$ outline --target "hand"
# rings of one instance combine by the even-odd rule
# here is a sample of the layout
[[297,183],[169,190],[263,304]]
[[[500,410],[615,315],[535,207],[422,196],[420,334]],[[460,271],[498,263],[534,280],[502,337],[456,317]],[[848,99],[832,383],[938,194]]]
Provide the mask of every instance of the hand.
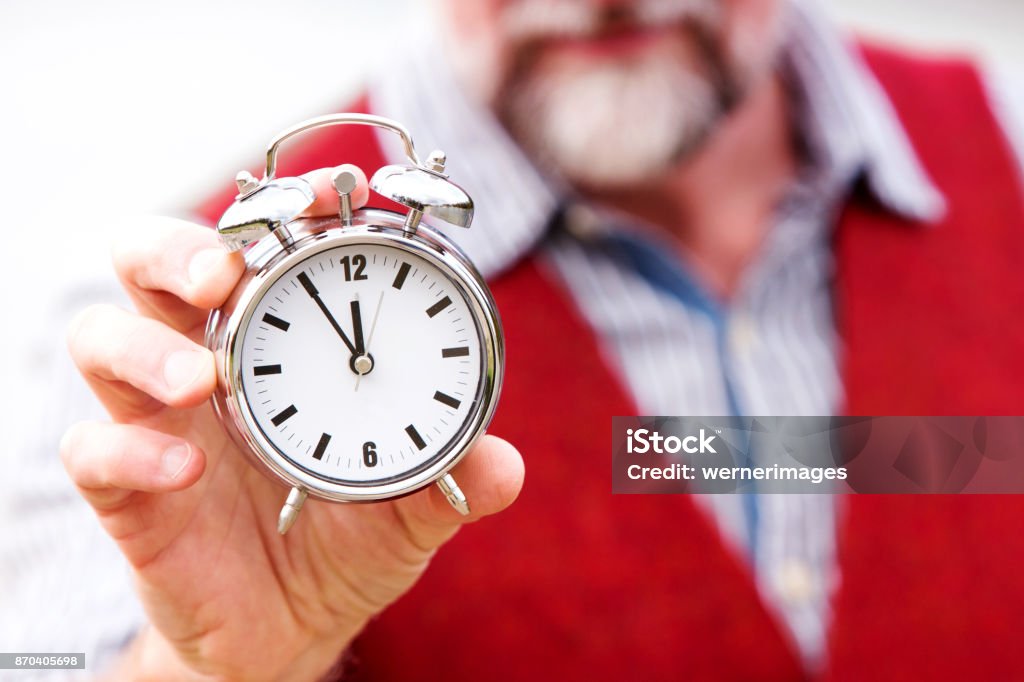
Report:
[[[284,538],[276,532],[277,514],[288,491],[251,466],[223,430],[208,402],[216,384],[213,355],[200,344],[208,311],[224,302],[243,272],[242,258],[222,250],[212,230],[175,220],[157,219],[133,227],[115,246],[114,265],[138,312],[107,306],[92,307],[78,316],[69,333],[69,346],[78,368],[111,414],[112,423],[82,423],[67,431],[60,448],[68,472],[130,563],[138,592],[152,625],[139,636],[117,672],[117,679],[315,679],[328,669],[366,622],[410,588],[424,571],[432,555],[465,521],[434,485],[409,497],[378,504],[345,505],[309,500],[298,523]],[[486,435],[453,472],[473,504],[471,521],[503,509],[514,500],[522,484],[523,462],[513,446]],[[320,215],[337,211],[327,169],[310,175],[321,198],[311,210]],[[356,206],[364,205],[369,194],[363,173],[353,198]]]

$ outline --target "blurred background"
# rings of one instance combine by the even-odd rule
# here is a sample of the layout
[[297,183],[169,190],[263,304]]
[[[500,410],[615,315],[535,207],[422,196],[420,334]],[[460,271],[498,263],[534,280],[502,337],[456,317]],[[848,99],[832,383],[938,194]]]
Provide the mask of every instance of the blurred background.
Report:
[[[6,134],[0,178],[8,253],[28,252],[0,270],[0,284],[6,289],[30,275],[34,286],[46,287],[106,262],[86,255],[104,252],[112,216],[151,212],[178,212],[213,187],[230,182],[240,163],[256,161],[269,136],[300,118],[336,109],[375,61],[374,47],[383,53],[398,40],[412,40],[426,19],[428,3],[405,0],[312,0],[227,2],[188,0],[160,4],[125,0],[0,2],[0,129]],[[844,24],[859,32],[931,50],[971,52],[1003,69],[1024,74],[1024,1],[1006,0],[819,0]]]
[[[75,309],[96,298],[110,298],[115,288],[107,254],[110,235],[117,224],[143,212],[186,215],[189,204],[230,182],[238,168],[258,162],[266,142],[276,131],[306,117],[336,110],[358,86],[359,79],[399,41],[413,41],[424,27],[427,3],[408,0],[313,0],[228,2],[190,0],[162,3],[130,1],[4,0],[0,3],[0,130],[5,135],[0,160],[0,203],[4,233],[0,288],[3,303],[0,352],[8,360],[0,371],[0,531],[6,538],[35,537],[27,506],[45,507],[70,487],[56,458],[56,439],[71,420],[90,416],[68,410],[81,386],[69,392],[70,363],[64,352],[64,328]],[[1024,2],[1017,0],[820,0],[839,21],[858,32],[930,51],[972,53],[1017,85],[1016,92],[1024,96]],[[64,543],[99,552],[114,552],[84,507],[80,526],[65,529]],[[17,613],[37,605],[21,603],[9,588],[8,564],[0,564],[0,612]],[[122,599],[121,576],[110,576],[110,585],[95,585],[98,594]],[[23,623],[9,623],[8,639],[16,629],[28,641],[45,641],[46,633],[27,633]],[[132,606],[112,603],[110,611],[130,619]],[[14,558],[24,566],[34,566],[31,555]]]
[[[112,283],[106,250],[112,227],[132,214],[157,212],[185,215],[190,202],[231,181],[236,170],[257,161],[267,140],[280,129],[305,117],[334,110],[354,91],[361,76],[398,41],[412,41],[423,27],[427,3],[404,0],[314,0],[227,2],[196,0],[156,3],[104,0],[88,2],[7,0],[0,6],[0,128],[5,136],[0,164],[4,257],[0,273],[4,312],[0,350],[9,360],[0,371],[0,426],[6,434],[0,449],[0,529],[10,529],[21,511],[4,491],[5,482],[35,475],[18,467],[20,453],[63,429],[63,413],[53,409],[42,424],[36,421],[54,400],[52,383],[26,379],[63,352],[64,326],[75,306]],[[1008,0],[821,0],[838,20],[857,31],[929,50],[973,53],[1024,86],[1024,1]],[[0,603],[5,598],[0,574]]]
[[[384,52],[397,41],[414,39],[426,16],[425,3],[406,0],[314,0],[227,2],[188,0],[162,4],[125,0],[0,2],[0,129],[5,133],[0,179],[8,258],[0,272],[0,288],[9,293],[28,278],[33,284],[33,297],[9,297],[7,320],[18,319],[20,330],[8,328],[0,344],[29,342],[24,330],[46,321],[45,296],[86,275],[101,274],[106,264],[106,245],[115,217],[148,212],[178,213],[211,188],[229,182],[241,163],[252,163],[271,134],[299,119],[336,108],[357,85],[360,77],[375,62],[374,47]],[[1005,0],[820,0],[841,22],[860,32],[932,50],[971,52],[1006,71],[1024,73],[1024,1]],[[32,348],[0,346],[7,357],[25,358]]]
[[[110,234],[119,222],[141,213],[187,214],[187,207],[216,187],[225,187],[240,167],[257,162],[267,140],[280,129],[306,117],[335,110],[355,91],[361,77],[399,41],[414,41],[428,19],[428,3],[405,0],[313,0],[228,2],[188,0],[160,4],[125,0],[0,2],[0,129],[6,137],[0,159],[0,185],[6,257],[0,270],[0,289],[5,295],[0,354],[16,360],[0,372],[0,426],[9,434],[24,430],[25,406],[45,400],[48,387],[29,385],[31,365],[51,361],[55,341],[60,348],[69,307],[67,293],[78,288],[81,301],[111,282],[107,253]],[[929,50],[971,52],[1024,87],[1024,2],[1013,0],[820,0],[836,19],[857,32]],[[17,460],[18,438],[7,438],[0,448],[0,463]],[[8,510],[0,494],[0,528]]]
[[[115,223],[127,215],[154,212],[181,214],[196,198],[231,181],[240,164],[256,161],[266,141],[278,130],[302,118],[338,108],[375,60],[375,47],[383,53],[398,40],[413,40],[424,22],[427,3],[404,0],[314,0],[227,2],[188,0],[160,4],[125,0],[0,2],[0,128],[5,135],[0,176],[7,257],[0,271],[0,290],[7,292],[5,333],[0,335],[0,349],[5,356],[28,360],[40,341],[28,331],[55,328],[49,298],[74,283],[105,274],[107,241]],[[840,21],[858,31],[931,50],[971,52],[1006,71],[1024,73],[1024,1],[1005,0],[820,0]],[[32,296],[11,295],[31,281]],[[22,400],[6,391],[3,400]]]

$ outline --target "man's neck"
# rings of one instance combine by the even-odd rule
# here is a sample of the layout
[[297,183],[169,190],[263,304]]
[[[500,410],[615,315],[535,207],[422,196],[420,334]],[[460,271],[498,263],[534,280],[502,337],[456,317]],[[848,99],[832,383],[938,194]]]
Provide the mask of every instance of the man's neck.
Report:
[[763,80],[719,126],[697,152],[658,182],[643,186],[583,193],[595,201],[637,217],[672,234],[681,245],[681,254],[695,269],[699,278],[719,297],[728,298],[736,291],[745,269],[750,264],[770,227],[772,214],[796,171],[796,159],[785,88],[777,76]]

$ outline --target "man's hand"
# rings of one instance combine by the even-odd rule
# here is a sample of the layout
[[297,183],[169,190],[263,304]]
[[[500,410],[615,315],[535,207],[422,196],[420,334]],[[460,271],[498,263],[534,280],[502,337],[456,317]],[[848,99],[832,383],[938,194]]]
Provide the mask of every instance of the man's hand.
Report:
[[[399,500],[366,505],[307,502],[299,522],[285,537],[276,534],[277,514],[288,491],[254,468],[226,435],[208,402],[216,384],[213,354],[201,345],[208,310],[222,305],[244,271],[241,256],[224,251],[212,229],[169,219],[154,219],[124,235],[114,250],[114,267],[138,310],[137,314],[110,306],[94,306],[76,317],[69,334],[69,347],[77,366],[112,416],[112,423],[81,423],[68,430],[60,451],[69,474],[131,564],[137,588],[151,622],[125,657],[119,676],[134,679],[281,679],[314,680],[328,669],[366,622],[410,588],[426,568],[434,551],[464,523],[502,510],[516,498],[523,480],[523,461],[511,444],[485,435],[453,472],[472,503],[473,516],[461,517],[434,486]],[[310,174],[320,198],[309,213],[330,214],[338,209],[327,169]],[[363,206],[369,197],[365,176],[352,167],[360,181],[352,203]]]

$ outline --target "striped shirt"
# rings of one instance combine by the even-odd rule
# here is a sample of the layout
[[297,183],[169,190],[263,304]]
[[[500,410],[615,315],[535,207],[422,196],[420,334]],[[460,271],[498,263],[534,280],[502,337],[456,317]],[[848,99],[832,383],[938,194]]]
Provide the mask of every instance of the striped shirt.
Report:
[[[474,229],[450,233],[491,276],[535,248],[596,331],[605,354],[643,414],[719,414],[735,409],[748,414],[830,414],[840,402],[842,389],[836,367],[836,338],[828,292],[832,265],[827,239],[850,183],[861,176],[887,208],[921,221],[921,230],[942,211],[942,200],[920,167],[882,91],[835,30],[811,8],[800,5],[791,12],[784,68],[799,98],[799,125],[810,151],[808,163],[779,209],[767,242],[728,307],[713,301],[678,261],[637,258],[653,248],[620,218],[558,195],[490,114],[464,98],[438,51],[427,40],[413,41],[416,57],[383,72],[371,94],[375,111],[406,123],[422,149],[442,148],[449,154],[448,171],[477,201]],[[89,673],[20,671],[15,679],[76,679],[93,674],[121,650],[145,621],[125,561],[72,487],[56,454],[60,435],[73,420],[104,418],[104,413],[76,373],[65,350],[61,331],[70,313],[96,301],[123,302],[104,263],[97,263],[96,279],[81,282],[44,311],[53,324],[31,325],[33,353],[9,369],[8,378],[18,388],[20,423],[5,423],[4,472],[0,485],[0,651],[86,652]],[[749,561],[763,596],[790,633],[811,670],[822,663],[829,594],[836,584],[834,529],[836,510],[830,496],[763,495],[750,510],[742,497],[704,496],[700,501],[730,546]],[[1024,93],[1007,76],[989,71],[992,100],[1009,137],[1024,160]],[[564,229],[549,234],[545,228],[560,210]],[[380,138],[396,162],[403,157],[387,137]]]

